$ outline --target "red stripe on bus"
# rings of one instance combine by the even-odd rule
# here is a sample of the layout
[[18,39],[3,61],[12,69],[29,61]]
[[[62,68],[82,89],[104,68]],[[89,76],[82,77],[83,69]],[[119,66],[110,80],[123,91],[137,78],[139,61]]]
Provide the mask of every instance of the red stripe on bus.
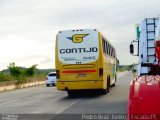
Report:
[[63,71],[63,73],[85,73],[92,72],[96,72],[96,70],[73,70],[71,71]]

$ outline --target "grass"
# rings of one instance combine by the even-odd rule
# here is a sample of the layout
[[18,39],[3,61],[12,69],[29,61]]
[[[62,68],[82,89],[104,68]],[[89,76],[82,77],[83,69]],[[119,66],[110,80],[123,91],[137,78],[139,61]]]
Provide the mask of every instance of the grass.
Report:
[[26,68],[15,66],[15,63],[11,63],[11,65],[10,63],[8,69],[0,71],[0,84],[2,84],[6,82],[13,82],[15,81],[17,83],[24,83],[30,81],[39,80],[43,80],[44,78],[44,81],[46,77],[49,72],[54,71],[56,70],[54,69],[37,69],[36,66],[38,65],[32,65],[32,67],[28,68]]
[[119,67],[118,72],[121,72],[128,71],[124,68],[120,68]]
[[40,79],[44,79],[45,81],[46,74],[42,74],[38,75],[38,74],[31,77],[22,76],[16,77],[13,76],[8,74],[9,75],[6,75],[0,74],[0,82],[4,82],[13,81],[22,81],[20,82],[24,81],[24,82],[29,80]]

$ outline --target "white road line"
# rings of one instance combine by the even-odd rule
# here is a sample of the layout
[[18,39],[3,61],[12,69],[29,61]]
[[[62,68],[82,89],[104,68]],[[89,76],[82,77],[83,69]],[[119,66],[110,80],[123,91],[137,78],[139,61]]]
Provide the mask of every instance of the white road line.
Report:
[[0,103],[0,105],[8,104],[9,103],[16,102],[18,100],[11,100],[13,101],[3,102],[5,103]]
[[79,102],[81,99],[78,100],[65,107],[60,111],[56,114],[58,114],[61,113],[67,109],[71,107],[75,104]]
[[80,101],[81,99],[78,100],[70,104],[68,107],[69,108]]

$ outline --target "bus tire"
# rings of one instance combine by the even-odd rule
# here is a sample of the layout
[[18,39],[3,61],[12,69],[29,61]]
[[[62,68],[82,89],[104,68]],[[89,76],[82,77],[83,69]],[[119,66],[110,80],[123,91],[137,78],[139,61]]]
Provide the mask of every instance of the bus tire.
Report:
[[106,94],[107,93],[107,89],[102,89],[102,94]]
[[110,90],[110,77],[108,77],[107,82],[107,87],[106,90],[108,94]]
[[106,88],[107,89],[102,89],[102,94],[104,94],[109,93],[109,89],[108,84],[109,78],[107,76]]
[[117,76],[116,74],[115,76],[115,83],[111,86],[116,86]]
[[70,90],[67,91],[68,96],[72,96],[73,94],[74,93]]

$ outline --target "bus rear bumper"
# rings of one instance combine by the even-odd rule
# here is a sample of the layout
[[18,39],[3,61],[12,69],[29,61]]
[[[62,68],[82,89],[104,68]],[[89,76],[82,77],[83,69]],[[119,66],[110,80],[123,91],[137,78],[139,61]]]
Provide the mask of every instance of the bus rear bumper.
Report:
[[68,90],[77,90],[92,89],[105,89],[103,85],[103,81],[101,80],[98,81],[96,80],[92,81],[57,81],[57,85],[56,83],[57,87],[57,90],[67,91]]

